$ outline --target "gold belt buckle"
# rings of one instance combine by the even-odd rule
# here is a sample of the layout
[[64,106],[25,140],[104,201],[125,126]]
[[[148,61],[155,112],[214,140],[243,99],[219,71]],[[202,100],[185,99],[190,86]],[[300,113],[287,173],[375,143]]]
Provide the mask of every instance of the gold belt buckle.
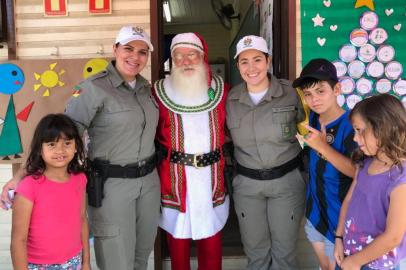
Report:
[[196,153],[198,154],[194,154],[193,157],[193,166],[197,169],[203,168],[198,166],[198,162],[197,157],[203,155],[203,153]]

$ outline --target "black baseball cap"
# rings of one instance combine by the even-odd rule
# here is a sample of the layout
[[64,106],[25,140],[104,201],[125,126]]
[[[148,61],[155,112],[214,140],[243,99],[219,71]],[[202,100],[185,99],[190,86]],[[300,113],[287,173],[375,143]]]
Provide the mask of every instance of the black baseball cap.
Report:
[[337,72],[335,66],[329,61],[322,58],[312,59],[312,60],[306,64],[301,72],[300,77],[293,81],[292,86],[295,88],[301,85],[304,80],[309,78],[313,78],[324,81],[333,81],[338,82]]

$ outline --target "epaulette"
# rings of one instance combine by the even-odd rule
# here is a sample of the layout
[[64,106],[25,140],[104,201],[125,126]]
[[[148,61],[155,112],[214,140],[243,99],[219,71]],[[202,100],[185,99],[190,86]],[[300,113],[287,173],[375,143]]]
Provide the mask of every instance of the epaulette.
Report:
[[72,96],[74,97],[78,97],[83,91],[82,86],[88,82],[91,81],[93,81],[99,78],[105,77],[108,73],[105,69],[104,71],[102,71],[89,77],[77,85],[75,85],[73,89],[72,88],[73,92]]
[[237,85],[230,89],[230,92],[229,90],[227,98],[230,99],[239,99],[241,95],[241,87],[243,86]]
[[86,79],[92,81],[93,81],[93,80],[107,76],[108,74],[107,70],[102,70],[104,71],[100,71],[100,72],[93,75]]
[[288,86],[292,87],[290,86],[292,86],[292,82],[288,80],[284,79],[279,79],[280,84]]

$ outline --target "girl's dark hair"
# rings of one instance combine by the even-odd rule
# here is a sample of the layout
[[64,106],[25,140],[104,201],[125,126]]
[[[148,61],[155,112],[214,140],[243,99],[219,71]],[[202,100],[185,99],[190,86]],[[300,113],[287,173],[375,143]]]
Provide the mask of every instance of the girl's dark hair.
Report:
[[74,122],[67,116],[63,114],[49,114],[42,118],[38,124],[35,130],[31,144],[30,152],[26,164],[26,170],[28,175],[41,176],[47,167],[42,157],[42,144],[44,143],[57,141],[61,138],[74,139],[76,147],[76,152],[73,158],[68,165],[68,173],[72,173],[76,174],[85,171],[85,154],[82,139]]
[[303,80],[298,87],[299,89],[303,90],[314,87],[316,85],[324,81],[325,81],[330,85],[333,90],[335,86],[338,82],[333,80],[322,80],[315,78],[310,77]]
[[[402,163],[406,157],[406,111],[401,101],[389,94],[381,94],[367,98],[356,104],[349,116],[352,122],[354,115],[360,116],[372,130],[374,135],[377,139],[378,143],[378,151],[383,153],[403,172]],[[365,156],[361,150],[357,149],[352,156],[353,161],[360,164],[365,158]]]

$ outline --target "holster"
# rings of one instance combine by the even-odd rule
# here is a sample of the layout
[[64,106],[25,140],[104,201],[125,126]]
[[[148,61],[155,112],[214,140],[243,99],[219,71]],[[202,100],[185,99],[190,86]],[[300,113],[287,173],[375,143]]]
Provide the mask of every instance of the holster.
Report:
[[222,148],[224,157],[225,158],[224,177],[227,193],[231,196],[233,192],[232,182],[236,174],[235,168],[234,151],[234,147],[233,143],[230,141],[224,144]]
[[161,161],[166,159],[168,155],[168,151],[166,147],[157,140],[154,141],[155,145],[157,161],[158,166],[159,165]]
[[88,196],[88,204],[93,207],[97,208],[102,206],[102,200],[104,196],[104,184],[108,177],[108,171],[109,161],[101,160],[97,160],[92,161],[88,160],[87,168],[88,167],[86,175],[87,175],[87,184],[86,189]]
[[232,182],[234,177],[235,177],[235,170],[234,166],[230,165],[225,165],[224,172],[224,177],[226,189],[228,194],[231,196],[233,192]]

